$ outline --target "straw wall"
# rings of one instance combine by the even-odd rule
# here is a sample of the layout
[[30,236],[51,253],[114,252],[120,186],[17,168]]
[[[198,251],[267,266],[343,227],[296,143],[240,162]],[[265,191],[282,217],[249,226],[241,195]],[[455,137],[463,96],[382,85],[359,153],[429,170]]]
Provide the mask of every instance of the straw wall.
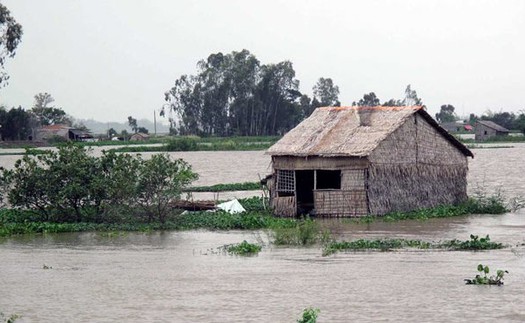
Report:
[[466,192],[467,180],[466,182],[467,167],[458,165],[445,168],[441,166],[425,165],[372,165],[369,170],[369,187],[368,194],[371,214],[379,215],[394,211],[407,211],[444,205],[457,204],[465,201],[467,197]]
[[287,217],[292,217],[296,216],[296,201],[295,196],[291,196],[283,197],[272,196],[271,202],[271,206],[273,209],[275,215]]
[[371,164],[369,168],[368,191],[370,210],[371,214],[383,214],[393,211],[408,211],[421,208],[426,208],[446,204],[457,204],[466,200],[467,174],[468,166],[466,157],[422,118],[416,115],[399,128],[376,149],[370,156]]
[[314,199],[316,215],[323,216],[339,217],[362,216],[366,215],[368,212],[367,200],[366,195],[366,191],[362,190],[316,190],[314,193]]

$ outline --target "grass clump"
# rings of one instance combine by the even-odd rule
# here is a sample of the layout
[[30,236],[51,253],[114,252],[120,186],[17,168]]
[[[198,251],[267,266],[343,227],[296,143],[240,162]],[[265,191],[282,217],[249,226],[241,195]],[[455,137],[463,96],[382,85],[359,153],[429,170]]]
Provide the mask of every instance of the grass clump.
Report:
[[226,251],[231,254],[246,256],[250,255],[254,255],[258,253],[263,249],[260,245],[256,244],[248,243],[245,239],[244,241],[238,244],[234,244],[232,245],[226,246]]
[[[464,279],[466,284],[479,285],[495,285],[500,286],[504,284],[503,280],[504,274],[509,272],[506,270],[497,270],[497,274],[489,277],[488,275],[490,271],[489,267],[479,264],[477,269],[480,274],[477,274],[474,279]],[[482,272],[483,276],[480,275]]]
[[305,246],[314,244],[318,242],[324,242],[330,239],[329,233],[320,229],[319,224],[310,218],[306,218],[298,222],[296,226],[290,227],[281,227],[273,229],[273,243],[276,245],[298,245]]
[[314,308],[310,307],[309,308],[305,308],[303,311],[302,316],[298,321],[297,319],[297,323],[316,323],[317,321],[318,313],[319,315],[320,311],[318,308]]

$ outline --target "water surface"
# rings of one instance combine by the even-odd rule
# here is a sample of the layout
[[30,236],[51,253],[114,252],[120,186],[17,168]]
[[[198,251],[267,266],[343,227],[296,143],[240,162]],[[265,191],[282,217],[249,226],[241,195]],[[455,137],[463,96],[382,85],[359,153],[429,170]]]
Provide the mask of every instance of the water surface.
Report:
[[[338,239],[395,237],[433,241],[457,238],[466,240],[471,233],[482,235],[490,234],[492,240],[510,245],[503,250],[476,252],[425,251],[413,250],[390,252],[351,252],[322,257],[320,247],[299,248],[277,247],[268,244],[268,234],[263,231],[241,231],[219,232],[202,231],[134,233],[112,236],[99,233],[79,233],[17,236],[0,240],[0,311],[23,315],[22,322],[294,322],[306,306],[321,308],[319,322],[432,322],[525,321],[525,214],[524,210],[503,215],[481,215],[424,221],[408,221],[392,223],[352,224],[342,220],[324,220],[322,224],[330,228]],[[509,196],[525,195],[525,186],[522,180],[525,169],[525,144],[513,144],[514,148],[474,150],[475,158],[470,162],[469,189],[471,195],[477,186],[489,192],[501,190]],[[258,173],[268,173],[270,158],[262,152],[189,152],[171,154],[188,160],[201,175],[198,185],[258,180]],[[464,285],[463,279],[474,277],[478,262],[488,265],[493,269],[508,269],[504,287]],[[245,239],[266,244],[259,256],[245,258],[223,254],[216,248],[226,244],[240,242]],[[9,156],[0,156],[1,165],[10,166]],[[53,269],[43,269],[44,264]]]

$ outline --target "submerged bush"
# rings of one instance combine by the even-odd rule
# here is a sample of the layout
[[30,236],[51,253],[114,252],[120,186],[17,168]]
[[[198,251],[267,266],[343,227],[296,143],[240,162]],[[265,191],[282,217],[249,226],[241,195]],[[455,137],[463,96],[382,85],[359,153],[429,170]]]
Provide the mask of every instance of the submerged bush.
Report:
[[239,255],[252,255],[256,254],[261,251],[262,247],[260,245],[248,243],[245,239],[242,243],[226,246],[226,251],[229,253]]
[[191,169],[190,165],[181,159],[173,160],[166,154],[155,155],[145,161],[140,155],[118,154],[114,152],[105,152],[99,157],[93,157],[88,149],[71,144],[59,147],[58,151],[49,151],[36,155],[26,155],[16,162],[13,170],[3,170],[0,182],[7,193],[9,203],[14,207],[37,212],[40,221],[69,222],[103,222],[108,219],[104,216],[114,217],[119,212],[125,211],[137,216],[145,217],[149,221],[156,220],[164,222],[172,209],[168,207],[171,200],[179,198],[181,193],[197,176]]

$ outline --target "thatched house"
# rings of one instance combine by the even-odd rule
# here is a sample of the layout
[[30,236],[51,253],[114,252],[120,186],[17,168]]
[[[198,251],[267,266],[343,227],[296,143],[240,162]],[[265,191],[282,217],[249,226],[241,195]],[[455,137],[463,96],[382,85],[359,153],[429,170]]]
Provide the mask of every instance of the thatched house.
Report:
[[80,129],[76,129],[67,125],[59,124],[54,125],[50,125],[44,126],[36,130],[36,141],[45,141],[52,140],[56,137],[64,140],[79,141],[94,141],[94,137],[88,132]]
[[485,120],[479,120],[476,122],[475,133],[475,141],[484,141],[494,137],[498,137],[507,136],[510,132],[509,130],[499,125],[494,122]]
[[132,141],[145,141],[149,140],[149,135],[144,133],[136,133],[132,135],[131,136],[129,140]]
[[268,182],[272,206],[276,215],[289,216],[308,213],[323,216],[364,216],[370,214],[381,215],[394,211],[406,211],[446,204],[456,204],[466,200],[467,175],[468,167],[467,157],[473,157],[472,152],[440,126],[422,107],[378,107],[325,107],[316,109],[311,116],[299,124],[268,150],[267,154],[272,155],[273,175]]

